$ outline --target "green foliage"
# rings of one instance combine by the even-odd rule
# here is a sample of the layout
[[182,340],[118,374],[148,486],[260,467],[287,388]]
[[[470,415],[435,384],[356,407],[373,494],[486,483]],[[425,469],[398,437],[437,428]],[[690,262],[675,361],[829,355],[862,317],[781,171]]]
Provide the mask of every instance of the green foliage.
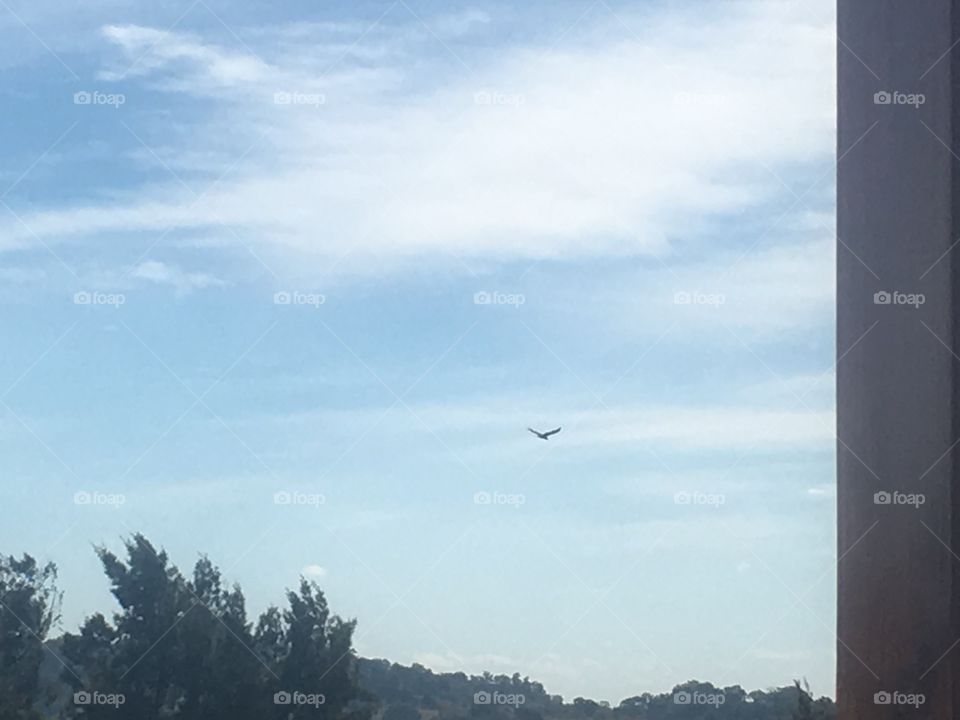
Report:
[[189,720],[242,720],[318,718],[337,718],[357,694],[352,636],[355,624],[330,615],[323,593],[314,583],[302,582],[298,592],[287,592],[288,609],[269,608],[259,619],[255,631],[247,619],[244,596],[238,586],[225,587],[218,569],[204,556],[196,564],[191,578],[185,578],[162,551],[157,551],[143,536],[137,535],[127,542],[125,560],[102,548],[97,551],[120,609],[109,623],[101,614],[89,618],[78,635],[65,636],[62,649],[73,670],[63,675],[74,693],[99,693],[98,699],[122,698],[122,704],[97,702],[67,705],[72,718],[142,720],[174,717]]
[[383,715],[382,720],[420,720],[420,714],[418,708],[411,704],[402,702],[388,705]]
[[30,555],[25,555],[19,560],[12,556],[0,556],[0,720],[32,720],[40,717],[35,707],[44,703],[40,686],[40,668],[46,652],[43,645],[51,628],[58,618],[60,595],[56,589],[56,569],[51,563],[40,567]]
[[[361,685],[371,695],[382,700],[389,708],[399,704],[417,706],[423,718],[432,718],[431,708],[437,708],[439,720],[621,720],[834,720],[836,716],[834,705],[828,698],[813,700],[806,689],[795,685],[768,691],[747,692],[739,686],[719,688],[709,683],[690,681],[676,686],[669,693],[655,694],[647,693],[627,698],[616,706],[579,697],[566,704],[560,696],[549,695],[541,684],[519,676],[494,675],[468,676],[463,673],[437,674],[419,665],[406,667],[379,660],[360,659],[359,664]],[[477,693],[496,693],[506,696],[523,695],[523,703],[494,705],[474,703]]]
[[139,533],[126,541],[122,557],[100,547],[96,550],[118,608],[110,619],[99,613],[88,617],[78,632],[49,641],[48,634],[58,618],[60,595],[55,587],[56,569],[51,564],[41,567],[31,558],[0,557],[0,720],[161,720],[461,720],[835,720],[835,705],[827,698],[813,699],[805,682],[765,692],[692,681],[677,686],[669,693],[636,695],[615,706],[580,697],[566,704],[560,696],[548,694],[541,684],[519,675],[437,673],[416,664],[411,667],[357,658],[351,644],[356,624],[331,613],[320,587],[305,580],[287,594],[284,608],[270,607],[253,623],[248,619],[242,590],[224,583],[220,571],[204,556],[186,576]]

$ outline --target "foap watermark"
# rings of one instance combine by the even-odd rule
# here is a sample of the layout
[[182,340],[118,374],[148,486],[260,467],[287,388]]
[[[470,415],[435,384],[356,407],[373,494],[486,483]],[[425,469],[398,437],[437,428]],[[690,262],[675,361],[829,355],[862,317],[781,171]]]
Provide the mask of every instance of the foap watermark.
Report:
[[687,505],[719,507],[724,505],[726,500],[723,494],[706,493],[698,491],[681,491],[674,494],[674,503],[678,505]]
[[874,705],[887,705],[910,706],[918,708],[925,703],[926,699],[924,694],[918,693],[906,693],[898,691],[881,691],[874,694]]
[[107,306],[118,308],[126,303],[126,296],[121,293],[107,293],[99,291],[79,291],[73,294],[73,304],[78,305]]
[[916,509],[925,504],[926,500],[925,495],[920,493],[906,493],[898,491],[881,491],[874,494],[874,505],[909,506]]
[[80,506],[104,506],[118,509],[125,504],[126,498],[124,494],[116,493],[108,493],[97,491],[79,491],[74,494],[73,499],[74,504]]
[[884,105],[911,106],[917,109],[926,103],[926,98],[924,94],[920,93],[906,93],[899,91],[880,91],[874,94],[874,105]]
[[701,93],[679,92],[674,94],[673,98],[674,104],[682,107],[699,108],[704,109],[725,107],[731,104],[731,99],[728,95],[717,93]]
[[674,304],[679,305],[695,305],[710,306],[717,308],[725,304],[726,300],[725,295],[720,293],[706,293],[699,291],[678,291],[674,293],[673,300]]
[[93,690],[95,691],[78,691],[73,694],[73,704],[80,706],[106,706],[118,708],[126,703],[125,695],[121,693],[107,693]]
[[502,705],[511,706],[516,708],[525,703],[525,695],[521,693],[504,693],[497,691],[481,691],[474,692],[473,701],[475,705]]
[[275,105],[283,105],[287,106],[294,105],[318,107],[326,104],[326,96],[321,93],[308,93],[296,91],[281,91],[274,93],[273,100]]
[[301,506],[320,507],[326,503],[325,495],[318,493],[308,493],[296,491],[280,491],[273,494],[273,501],[275,505],[292,506]]
[[874,294],[873,299],[874,305],[885,305],[910,306],[917,309],[925,303],[925,295],[921,293],[908,293],[897,291],[879,291]]
[[322,294],[318,293],[298,291],[297,290],[289,291],[283,291],[274,292],[273,299],[275,305],[306,306],[318,309],[322,305],[326,303],[326,296]]
[[525,504],[525,495],[521,494],[506,493],[498,491],[478,491],[473,496],[473,501],[475,505],[498,506],[506,506],[513,507],[517,509]]
[[498,291],[479,291],[474,293],[473,298],[474,305],[484,305],[511,306],[518,308],[526,302],[524,294],[514,293],[506,293]]
[[673,696],[673,702],[677,705],[685,705],[712,706],[717,707],[725,703],[725,695],[721,693],[693,692],[687,691],[678,691]]
[[118,108],[126,102],[125,94],[119,93],[105,93],[95,90],[93,91],[79,91],[73,94],[73,103],[77,105],[108,106]]
[[521,107],[526,101],[525,95],[517,93],[507,93],[490,89],[484,89],[474,93],[473,100],[475,105],[487,106]]
[[319,707],[325,704],[325,695],[320,693],[306,693],[298,691],[277,691],[272,698],[275,705],[287,705],[296,706]]

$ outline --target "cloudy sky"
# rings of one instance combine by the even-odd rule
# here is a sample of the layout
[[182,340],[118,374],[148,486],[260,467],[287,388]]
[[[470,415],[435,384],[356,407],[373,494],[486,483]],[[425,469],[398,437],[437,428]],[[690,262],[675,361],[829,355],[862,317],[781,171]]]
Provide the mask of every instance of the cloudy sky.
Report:
[[[3,454],[1,551],[32,553],[60,564],[67,631],[111,602],[91,548],[141,530],[185,568],[206,551],[259,612],[304,574],[320,582],[336,612],[359,619],[358,652],[444,670],[519,672],[543,681],[551,692],[611,700],[695,678],[756,689],[807,677],[817,693],[832,694],[834,654],[833,309],[834,15],[827,0],[437,2],[425,0],[260,4],[205,0],[96,0],[71,9],[48,0],[0,0],[0,151],[0,450]],[[546,444],[525,431],[527,426],[564,428]]]

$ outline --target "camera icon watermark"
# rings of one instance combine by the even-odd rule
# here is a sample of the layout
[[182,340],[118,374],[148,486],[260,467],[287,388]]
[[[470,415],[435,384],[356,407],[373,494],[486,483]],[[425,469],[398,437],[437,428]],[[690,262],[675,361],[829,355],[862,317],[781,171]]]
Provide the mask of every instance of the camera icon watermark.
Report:
[[473,301],[475,305],[510,306],[517,308],[525,304],[526,300],[525,295],[517,293],[506,293],[498,291],[478,291],[473,294]]
[[485,691],[481,690],[474,693],[473,698],[474,705],[502,705],[511,706],[515,708],[525,704],[525,695],[521,693],[504,693],[497,691]]
[[473,494],[473,503],[477,505],[488,506],[504,506],[511,507],[518,509],[525,504],[526,499],[524,494],[505,493],[498,491],[479,491]]
[[725,695],[722,693],[712,693],[683,691],[679,691],[673,694],[673,700],[674,704],[679,705],[701,706],[703,705],[717,707],[725,703]]
[[320,693],[306,693],[298,691],[278,691],[273,696],[273,701],[275,705],[281,705],[304,706],[317,708],[325,704],[325,695]]
[[326,304],[326,296],[320,293],[306,292],[295,290],[290,291],[282,290],[274,293],[273,298],[274,305],[295,306],[307,306],[315,309],[319,309],[321,305]]
[[718,309],[726,303],[726,296],[721,293],[705,293],[698,290],[696,291],[678,291],[673,294],[673,303],[676,305],[683,305],[706,306]]
[[326,104],[326,98],[325,94],[319,93],[307,93],[296,91],[281,91],[274,93],[273,100],[275,105],[294,106],[308,106],[317,108]]
[[106,306],[111,306],[117,309],[126,303],[126,296],[121,293],[106,293],[98,291],[79,291],[73,294],[72,300],[75,305]]
[[126,503],[126,495],[118,493],[106,493],[98,491],[77,491],[73,497],[73,504],[80,506],[103,506],[118,509]]
[[305,506],[318,508],[326,503],[326,498],[324,494],[318,493],[308,493],[296,491],[279,491],[273,494],[273,502],[275,505],[288,506]]
[[925,695],[920,693],[907,693],[896,691],[881,691],[874,694],[874,705],[885,705],[910,706],[917,708],[924,704],[926,700]]
[[673,100],[674,104],[681,107],[702,109],[706,110],[726,107],[732,105],[732,99],[730,96],[718,93],[702,93],[678,92],[673,95]]
[[514,93],[506,93],[496,90],[488,89],[484,89],[474,93],[473,100],[474,104],[480,106],[494,106],[513,107],[520,108],[526,101],[524,94]]
[[926,498],[924,494],[920,493],[905,493],[897,491],[888,492],[886,491],[875,492],[873,501],[875,505],[902,506],[909,506],[917,509],[926,503]]
[[83,90],[73,94],[73,102],[75,105],[108,106],[118,108],[126,103],[126,98],[124,94],[120,93],[104,93],[96,90],[92,91]]
[[916,309],[925,304],[926,299],[924,294],[920,293],[906,293],[898,291],[877,291],[873,297],[873,304],[878,305],[909,306]]
[[906,93],[898,91],[880,91],[874,94],[874,104],[880,106],[911,106],[917,109],[926,103],[926,98],[924,94],[920,93]]
[[723,506],[726,502],[726,497],[722,494],[706,493],[698,491],[681,491],[674,494],[673,500],[675,505],[694,506],[705,506],[717,508]]
[[78,691],[73,694],[73,704],[79,706],[106,706],[118,708],[126,703],[125,694],[119,693],[106,693],[98,691]]

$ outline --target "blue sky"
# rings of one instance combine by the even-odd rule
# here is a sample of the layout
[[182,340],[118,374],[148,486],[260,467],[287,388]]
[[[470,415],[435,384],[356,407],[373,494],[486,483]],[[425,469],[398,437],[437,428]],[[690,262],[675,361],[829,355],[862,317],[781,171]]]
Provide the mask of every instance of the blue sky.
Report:
[[[320,582],[336,611],[359,619],[359,652],[443,670],[517,672],[542,680],[551,692],[612,700],[696,678],[754,688],[809,678],[815,692],[832,694],[834,573],[833,294],[834,16],[829,2],[389,2],[260,4],[103,0],[68,9],[49,1],[0,3],[0,148],[6,161],[0,169],[0,444],[4,458],[0,547],[57,561],[66,595],[64,629],[111,602],[91,548],[141,530],[187,568],[202,550],[244,587],[252,611],[259,612],[304,573]],[[565,428],[547,444],[526,433],[526,426]]]

